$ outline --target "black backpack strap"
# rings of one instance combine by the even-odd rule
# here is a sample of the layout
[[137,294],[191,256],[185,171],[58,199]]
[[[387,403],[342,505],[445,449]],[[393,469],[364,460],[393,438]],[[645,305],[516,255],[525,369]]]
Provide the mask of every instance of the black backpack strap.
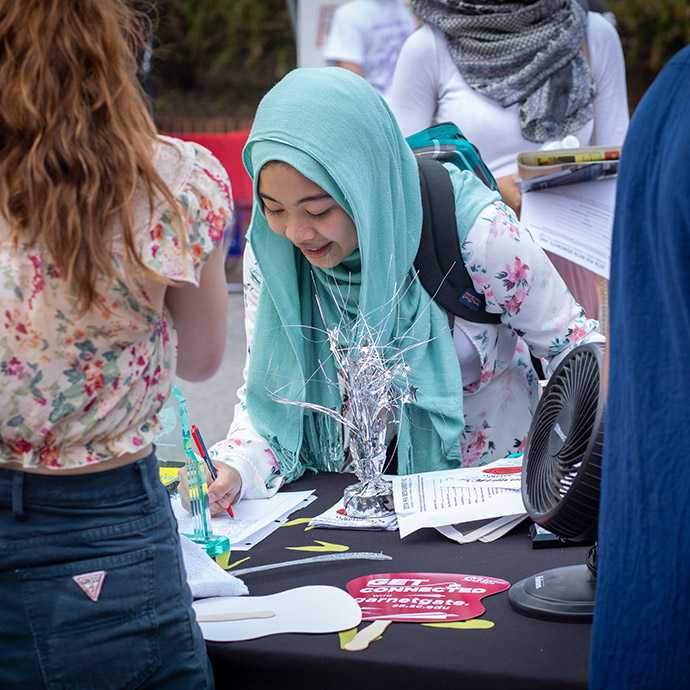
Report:
[[423,210],[423,223],[420,245],[414,263],[421,284],[432,298],[447,311],[466,320],[478,323],[500,323],[500,314],[486,313],[484,295],[476,291],[462,259],[455,217],[455,197],[449,173],[439,161],[417,157]]

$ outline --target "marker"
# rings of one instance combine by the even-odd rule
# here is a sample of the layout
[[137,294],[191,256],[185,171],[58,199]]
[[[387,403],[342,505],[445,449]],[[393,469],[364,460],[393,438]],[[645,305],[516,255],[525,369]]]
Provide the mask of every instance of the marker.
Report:
[[619,160],[620,156],[617,150],[596,151],[584,152],[562,153],[557,150],[535,156],[537,166],[550,165],[557,165],[584,162],[590,162],[614,160]]
[[[191,430],[191,434],[204,461],[214,481],[217,479],[217,473],[213,465],[199,430],[196,425],[192,425]],[[230,517],[234,518],[234,514],[230,505],[228,505],[227,512]]]

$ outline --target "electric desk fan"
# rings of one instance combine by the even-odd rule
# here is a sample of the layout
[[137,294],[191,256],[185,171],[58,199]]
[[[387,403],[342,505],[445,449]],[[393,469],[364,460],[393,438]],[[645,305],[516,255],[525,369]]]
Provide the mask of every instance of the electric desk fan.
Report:
[[[526,511],[533,521],[561,538],[573,541],[590,541],[596,538],[599,502],[605,409],[602,372],[604,343],[588,343],[580,346],[569,352],[553,373],[540,399],[527,436],[523,464],[522,495]],[[539,573],[514,584],[509,591],[509,603],[522,614],[539,619],[586,623],[593,619],[597,544],[587,553],[586,564],[556,568]]]

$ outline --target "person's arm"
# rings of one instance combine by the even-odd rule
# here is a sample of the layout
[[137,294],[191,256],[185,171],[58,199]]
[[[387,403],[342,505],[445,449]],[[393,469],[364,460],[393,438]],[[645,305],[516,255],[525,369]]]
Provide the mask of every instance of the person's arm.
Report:
[[352,7],[341,6],[334,12],[328,35],[322,50],[322,55],[326,64],[332,66],[339,66],[356,71],[349,66],[357,68],[356,73],[361,75],[362,69],[366,59],[365,33],[360,25],[357,16],[352,13]]
[[438,103],[438,72],[439,66],[437,49],[431,27],[423,25],[406,40],[399,55],[391,86],[387,96],[387,101],[405,137],[433,125]]
[[516,175],[510,174],[496,179],[499,190],[504,201],[514,212],[517,218],[520,218],[522,194],[516,182]]
[[334,66],[340,67],[348,70],[360,76],[362,75],[362,68],[360,64],[354,62],[344,61],[335,61]]
[[165,303],[170,312],[178,338],[177,366],[176,374],[184,380],[193,382],[206,380],[216,372],[220,365],[224,356],[227,328],[227,309],[228,301],[227,288],[224,270],[224,253],[221,245],[215,249],[202,268],[198,287],[190,283],[180,283],[166,288]]
[[[165,153],[177,148],[190,168],[184,187],[176,194],[181,204],[180,220],[185,223],[185,242],[181,243],[175,230],[177,222],[168,222],[176,216],[169,213],[165,214],[166,226],[150,246],[147,261],[155,268],[164,256],[168,262],[166,276],[176,282],[165,287],[164,302],[177,337],[177,357],[176,374],[186,381],[204,381],[216,372],[224,357],[227,328],[227,311],[228,299],[224,265],[223,239],[225,230],[233,216],[233,202],[229,178],[221,163],[210,151],[194,143],[184,143],[170,139],[174,149],[160,149]],[[184,500],[188,496],[185,472],[180,472],[181,495]],[[174,159],[174,165],[179,167],[181,159]],[[227,508],[229,501],[220,507]]]
[[224,271],[223,240],[225,230],[232,221],[234,207],[229,177],[219,160],[207,149],[197,144],[162,136],[156,150],[157,165],[173,185],[172,189],[179,206],[175,212],[164,205],[159,206],[160,217],[150,232],[143,234],[140,243],[142,259],[149,268],[170,280],[158,294],[162,294],[165,308],[170,318],[177,341],[176,374],[187,381],[202,381],[213,375],[220,365],[224,354],[227,326],[227,289]]
[[[262,278],[250,244],[244,247],[243,258],[245,312],[246,356],[243,373],[244,381],[237,393],[239,402],[235,405],[233,417],[227,436],[208,449],[217,473],[217,479],[208,485],[208,491],[211,514],[224,513],[230,503],[235,503],[243,498],[266,498],[274,495],[284,482],[276,460],[266,439],[257,432],[251,421],[246,403],[246,382],[248,374],[250,355]],[[188,508],[188,490],[184,471],[180,471],[181,479],[179,489],[183,505]]]
[[595,120],[594,143],[598,145],[619,145],[623,143],[629,123],[629,114],[624,57],[619,37],[614,27],[598,13],[590,12],[588,16],[588,28],[587,41],[590,67],[595,81],[597,92],[594,104]]

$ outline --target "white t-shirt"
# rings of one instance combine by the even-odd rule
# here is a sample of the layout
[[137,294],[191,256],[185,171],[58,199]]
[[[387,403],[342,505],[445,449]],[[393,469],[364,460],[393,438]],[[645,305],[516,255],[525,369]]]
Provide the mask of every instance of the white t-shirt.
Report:
[[328,37],[323,50],[324,59],[329,66],[339,62],[353,62],[362,68],[362,76],[382,95],[386,96],[392,79],[399,53],[405,41],[418,25],[408,5],[401,0],[353,0],[340,6],[334,13]]
[[[406,42],[400,54],[392,84],[387,99],[405,136],[439,123],[449,121],[457,124],[469,141],[479,148],[482,158],[496,178],[515,173],[517,169],[516,158],[518,153],[535,149],[540,146],[525,139],[520,130],[517,104],[504,108],[497,102],[476,92],[468,85],[450,56],[444,34],[438,29],[423,24]],[[593,141],[593,122],[588,122],[576,135],[581,145],[622,145],[627,129],[629,120],[623,52],[617,32],[600,14],[590,12],[588,16],[587,42],[590,66],[597,89],[595,104],[596,133]]]

